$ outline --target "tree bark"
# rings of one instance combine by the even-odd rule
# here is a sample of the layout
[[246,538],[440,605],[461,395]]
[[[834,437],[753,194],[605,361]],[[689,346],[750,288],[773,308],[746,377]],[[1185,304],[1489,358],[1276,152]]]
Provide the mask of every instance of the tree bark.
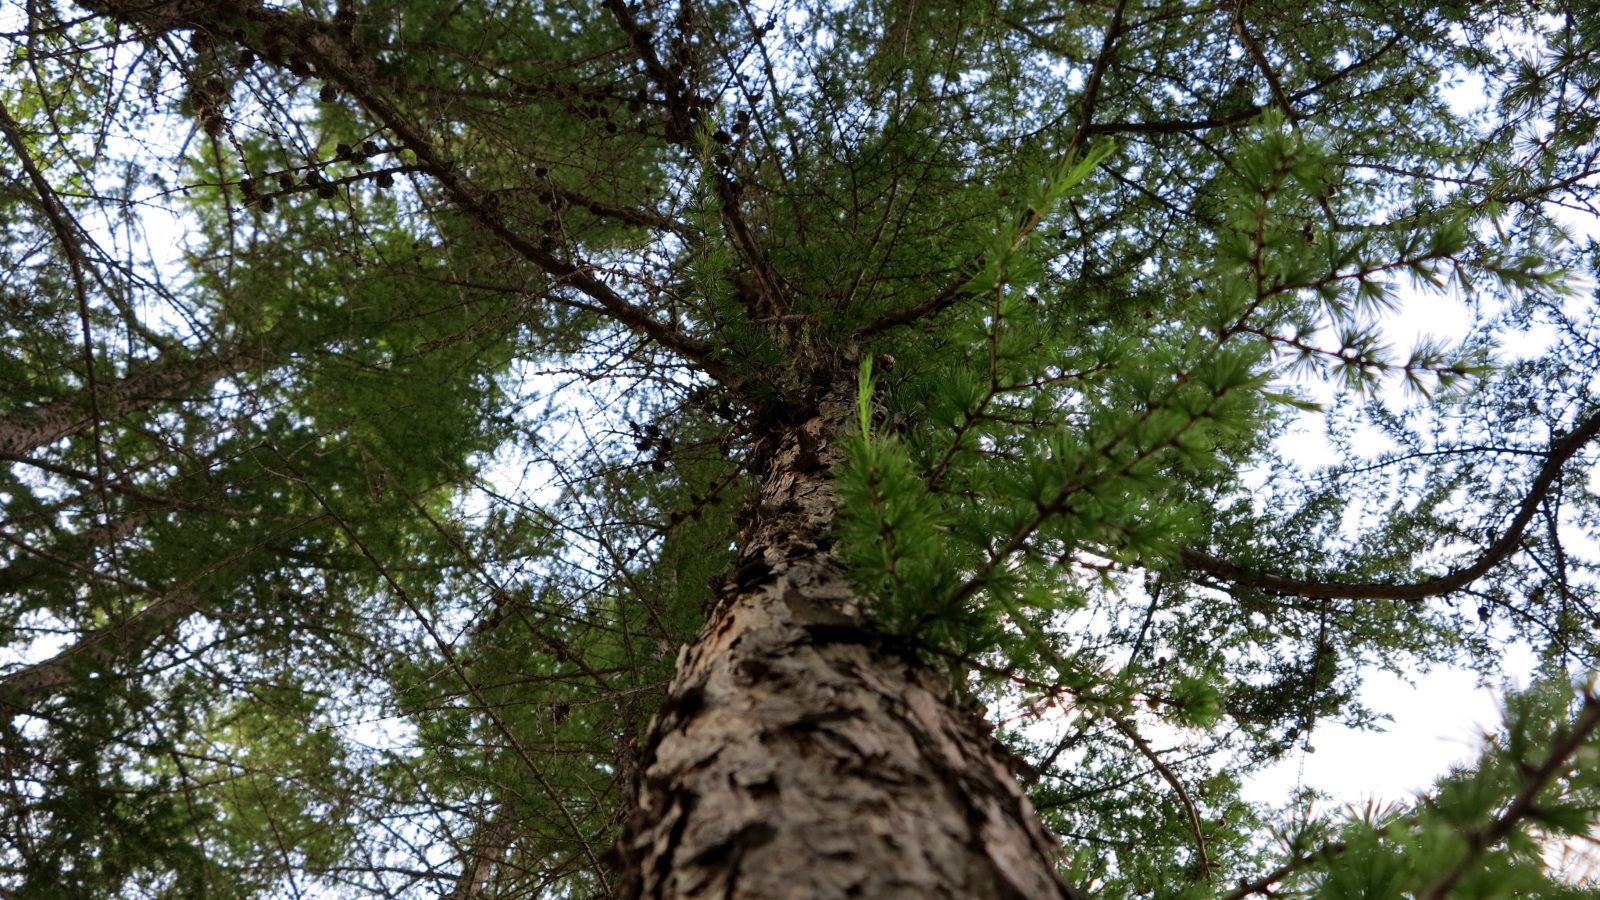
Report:
[[872,630],[867,603],[855,593],[829,539],[837,504],[829,470],[839,459],[853,404],[845,391],[835,391],[809,420],[776,433],[758,456],[762,487],[740,541],[739,563],[696,641],[682,650],[667,701],[650,728],[632,815],[619,848],[629,881],[623,896],[657,898],[991,898],[1013,900],[1079,897],[1057,876],[1058,845],[1040,824],[987,725],[954,704],[942,677],[900,654]]
[[197,611],[195,598],[186,590],[178,590],[167,594],[124,620],[84,634],[74,643],[50,658],[15,669],[0,676],[0,713],[29,710],[38,703],[79,683],[84,673],[94,667],[105,665],[150,646],[159,636],[172,632],[189,616]]
[[0,458],[19,458],[36,449],[89,429],[97,412],[104,422],[144,410],[160,402],[176,399],[184,392],[267,361],[269,354],[263,351],[252,352],[230,349],[221,353],[199,358],[151,363],[115,381],[98,385],[93,396],[75,396],[42,404],[0,416]]
[[479,822],[473,830],[470,844],[466,849],[462,870],[451,893],[445,895],[444,900],[478,900],[483,897],[491,876],[506,850],[511,834],[510,824],[505,820],[503,811],[497,810],[491,816]]

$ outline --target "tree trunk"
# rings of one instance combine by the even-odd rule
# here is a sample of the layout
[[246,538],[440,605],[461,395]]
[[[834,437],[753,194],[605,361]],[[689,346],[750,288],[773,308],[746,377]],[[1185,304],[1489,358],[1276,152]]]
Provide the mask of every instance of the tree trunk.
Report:
[[836,391],[808,421],[775,434],[758,457],[763,483],[740,541],[739,564],[695,643],[683,649],[665,705],[651,727],[632,813],[620,850],[630,882],[623,896],[657,898],[1009,898],[1033,900],[1079,896],[1056,876],[1057,845],[1039,823],[986,724],[956,706],[938,675],[891,651],[872,633],[868,614],[829,543],[836,502],[828,468],[839,459],[853,403]]

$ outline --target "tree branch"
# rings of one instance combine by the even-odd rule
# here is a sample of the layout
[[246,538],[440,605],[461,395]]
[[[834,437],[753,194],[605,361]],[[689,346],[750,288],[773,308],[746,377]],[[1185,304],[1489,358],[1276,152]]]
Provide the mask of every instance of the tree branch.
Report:
[[[1115,54],[1116,45],[1124,30],[1124,15],[1128,0],[1119,0],[1077,104],[1077,117],[1070,141],[1062,153],[1062,157],[1070,157],[1092,132],[1092,121],[1098,101],[1101,84]],[[887,313],[855,330],[854,336],[858,338],[870,337],[895,327],[935,316],[957,300],[974,275],[984,269],[984,254],[978,254],[963,271],[931,297],[912,307]],[[1012,242],[1013,248],[1039,224],[1042,213],[1034,209],[1024,220],[1018,233]]]
[[547,798],[562,816],[600,882],[604,893],[611,891],[598,853],[584,833],[569,805],[557,790],[526,745],[508,725],[497,706],[489,702],[480,685],[471,675],[452,641],[445,638],[436,619],[430,617],[419,602],[397,581],[390,568],[383,563],[351,524],[304,476],[289,458],[273,445],[267,444],[267,449],[275,455],[288,470],[282,477],[299,483],[350,540],[425,632],[448,667],[456,676],[474,702],[538,781]]
[[1295,122],[1298,118],[1290,99],[1281,82],[1259,43],[1249,30],[1244,19],[1244,10],[1245,0],[1236,0],[1232,18],[1232,24],[1236,34],[1245,50],[1267,81],[1275,103],[1290,123]]
[[16,669],[0,677],[0,710],[26,710],[39,700],[60,692],[78,682],[81,673],[93,667],[107,665],[131,650],[147,646],[158,636],[173,628],[198,609],[195,598],[188,591],[179,590],[170,592],[125,620],[85,634],[70,647],[45,660]]
[[1108,712],[1109,717],[1119,731],[1132,742],[1141,755],[1149,761],[1159,774],[1174,790],[1187,815],[1190,828],[1196,842],[1196,861],[1202,877],[1209,879],[1211,868],[1201,821],[1196,806],[1179,778],[1141,736],[1130,721],[1116,712]]
[[1569,761],[1600,726],[1600,696],[1585,691],[1580,713],[1572,729],[1558,740],[1545,759],[1537,767],[1525,771],[1522,786],[1499,816],[1485,828],[1472,830],[1465,835],[1468,845],[1466,855],[1447,871],[1425,892],[1418,895],[1419,900],[1445,900],[1470,865],[1488,849],[1508,837],[1518,822],[1532,814],[1539,794],[1570,765]]
[[235,348],[203,358],[158,361],[113,381],[99,383],[93,393],[93,404],[78,397],[58,399],[0,417],[0,459],[21,457],[36,449],[80,432],[95,421],[107,421],[146,409],[162,401],[176,399],[176,395],[188,389],[269,361],[273,357],[265,350],[246,351]]
[[243,45],[259,50],[266,60],[278,55],[275,49],[286,43],[315,67],[317,75],[348,93],[415,155],[422,169],[437,181],[448,197],[465,213],[512,250],[550,275],[559,284],[569,286],[594,300],[606,316],[694,363],[717,381],[736,388],[742,381],[732,369],[715,359],[709,344],[678,331],[631,303],[597,277],[586,262],[563,260],[512,228],[489,199],[490,193],[473,186],[457,166],[436,147],[420,125],[379,90],[372,60],[358,56],[333,27],[312,18],[244,0],[167,0],[151,3],[140,0],[86,0],[88,9],[159,32],[195,28],[218,34],[230,34]]
[[[81,338],[81,351],[89,410],[88,424],[92,432],[94,454],[97,466],[103,475],[109,468],[101,433],[102,418],[87,278],[91,269],[79,243],[80,227],[60,199],[31,154],[21,129],[4,105],[0,103],[0,129],[34,187],[39,202],[48,218],[66,257],[76,302]],[[102,512],[107,512],[110,502],[101,494]]]
[[500,861],[508,846],[511,828],[500,811],[489,819],[481,821],[474,827],[470,846],[466,849],[462,869],[452,893],[446,895],[445,900],[478,900],[483,897],[494,868]]
[[[740,296],[752,320],[773,319],[787,315],[791,307],[792,289],[772,265],[768,254],[749,227],[740,205],[739,188],[723,168],[714,163],[709,167],[720,206],[721,215],[740,257],[755,277],[760,289],[753,293],[741,289]],[[696,100],[692,86],[674,69],[664,64],[655,49],[650,35],[640,24],[624,0],[606,0],[606,6],[638,56],[651,80],[662,90],[670,118],[669,139],[686,148],[692,148],[696,127],[703,123],[706,112]],[[686,2],[680,9],[680,22],[685,31],[689,28],[688,7]],[[691,46],[685,33],[683,46],[686,53]]]
[[1567,462],[1600,433],[1600,410],[1595,410],[1572,432],[1551,442],[1544,464],[1535,477],[1504,534],[1484,551],[1475,562],[1438,577],[1408,584],[1369,582],[1346,583],[1300,579],[1252,570],[1233,562],[1193,548],[1185,548],[1179,552],[1180,562],[1186,567],[1232,583],[1288,595],[1327,599],[1416,601],[1453,592],[1465,588],[1510,556],[1520,545],[1522,536]]

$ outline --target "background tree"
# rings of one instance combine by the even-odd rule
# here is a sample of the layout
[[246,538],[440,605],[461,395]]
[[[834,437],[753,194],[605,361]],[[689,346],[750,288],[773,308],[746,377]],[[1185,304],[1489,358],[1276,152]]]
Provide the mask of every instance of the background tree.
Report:
[[[1567,239],[1562,212],[1595,213],[1600,31],[1580,4],[953,2],[256,3],[251,0],[89,0],[4,7],[7,73],[0,85],[5,331],[0,347],[4,762],[0,881],[15,896],[1187,896],[1592,896],[1543,869],[1542,843],[1593,828],[1600,701],[1573,681],[1594,669],[1595,246]],[[1540,653],[1542,683],[1509,701],[1505,734],[1415,806],[1330,816],[1299,796],[1274,809],[1240,800],[1244,774],[1307,745],[1317,722],[1372,723],[1355,696],[1364,673],[1461,662],[1490,674],[1516,642]],[[1390,349],[1382,329],[1406,283],[1464,297],[1475,321],[1461,345]],[[1277,437],[1319,412],[1342,461],[1315,469],[1283,459]],[[1446,100],[1451,83],[1482,85],[1489,105],[1470,113]]]

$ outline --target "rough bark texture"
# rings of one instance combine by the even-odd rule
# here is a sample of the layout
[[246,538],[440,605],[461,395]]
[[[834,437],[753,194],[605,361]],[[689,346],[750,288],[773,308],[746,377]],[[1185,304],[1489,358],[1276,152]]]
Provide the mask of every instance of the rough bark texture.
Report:
[[1056,877],[1057,845],[1040,825],[986,725],[954,705],[940,679],[877,641],[828,538],[836,503],[829,475],[852,405],[837,398],[823,403],[819,415],[776,436],[765,455],[763,487],[741,539],[740,563],[697,641],[682,651],[666,704],[654,724],[643,762],[636,806],[620,849],[632,881],[624,896],[659,898],[998,898],[1035,900],[1078,896]]

